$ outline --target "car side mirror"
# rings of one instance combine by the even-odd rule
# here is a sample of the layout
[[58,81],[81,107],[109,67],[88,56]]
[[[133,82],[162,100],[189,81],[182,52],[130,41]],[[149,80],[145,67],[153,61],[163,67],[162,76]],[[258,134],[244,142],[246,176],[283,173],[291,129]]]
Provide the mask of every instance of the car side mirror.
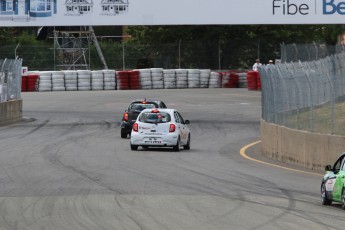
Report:
[[326,171],[332,171],[332,166],[330,165],[326,165],[325,170]]
[[190,124],[190,121],[189,120],[185,120],[185,124]]

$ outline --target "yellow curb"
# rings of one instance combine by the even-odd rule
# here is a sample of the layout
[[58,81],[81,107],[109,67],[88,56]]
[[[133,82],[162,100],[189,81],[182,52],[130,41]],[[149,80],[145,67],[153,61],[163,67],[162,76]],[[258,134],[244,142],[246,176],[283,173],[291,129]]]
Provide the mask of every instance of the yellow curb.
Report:
[[323,174],[316,173],[300,170],[290,168],[282,166],[269,163],[255,159],[250,157],[245,153],[247,149],[259,143],[261,143],[261,141],[257,141],[252,143],[251,143],[241,148],[240,153],[241,156],[249,160],[260,163],[274,167],[275,167],[292,171],[297,172],[309,174],[320,176],[323,176]]

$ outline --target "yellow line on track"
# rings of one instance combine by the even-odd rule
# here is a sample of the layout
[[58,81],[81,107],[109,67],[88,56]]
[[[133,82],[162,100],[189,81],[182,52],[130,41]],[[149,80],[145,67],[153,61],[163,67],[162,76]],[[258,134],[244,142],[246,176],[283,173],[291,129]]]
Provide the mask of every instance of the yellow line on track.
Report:
[[252,143],[251,143],[241,148],[240,153],[241,156],[249,160],[260,163],[274,167],[275,167],[292,171],[297,172],[309,174],[320,176],[323,176],[323,174],[316,173],[300,170],[290,168],[274,164],[258,160],[250,157],[246,154],[246,150],[251,147],[257,144],[261,143],[261,141],[257,141]]

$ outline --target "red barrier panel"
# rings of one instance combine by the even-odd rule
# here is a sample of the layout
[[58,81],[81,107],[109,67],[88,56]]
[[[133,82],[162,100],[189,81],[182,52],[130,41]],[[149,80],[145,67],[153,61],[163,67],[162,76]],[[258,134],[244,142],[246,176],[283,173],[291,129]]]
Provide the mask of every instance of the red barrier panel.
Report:
[[28,82],[27,78],[28,80],[27,76],[22,76],[22,81],[21,90],[22,92],[26,92],[27,91],[28,83],[26,82]]
[[257,90],[261,90],[261,81],[259,73],[258,73],[256,77],[257,83]]
[[27,78],[27,91],[37,91],[37,87],[39,76],[40,75],[28,75]]
[[221,72],[218,74],[221,74],[222,78],[221,76],[222,82],[222,88],[229,88],[230,78],[230,72]]
[[247,74],[247,84],[248,90],[257,90],[257,78],[258,72],[256,71],[248,71]]
[[141,89],[140,76],[140,72],[138,71],[129,71],[129,88],[132,89]]
[[117,71],[117,85],[119,90],[125,90],[130,89],[129,82],[129,72],[127,71]]
[[229,88],[238,88],[239,86],[239,77],[238,73],[232,72],[231,71],[230,76]]

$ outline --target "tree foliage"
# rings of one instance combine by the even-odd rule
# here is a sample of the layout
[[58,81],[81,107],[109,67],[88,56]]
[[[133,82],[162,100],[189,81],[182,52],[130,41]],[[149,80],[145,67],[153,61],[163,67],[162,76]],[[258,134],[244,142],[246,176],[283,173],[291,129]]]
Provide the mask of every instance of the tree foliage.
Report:
[[[343,25],[199,25],[189,26],[180,26],[129,26],[126,32],[132,38],[121,42],[117,39],[99,41],[109,68],[139,68],[152,67],[175,68],[205,68],[218,69],[241,68],[250,68],[256,58],[260,58],[264,64],[270,59],[280,59],[280,44],[319,42],[333,45],[337,43],[338,36],[344,32]],[[36,40],[36,28],[0,28],[0,58],[13,58],[15,53],[22,58],[24,64],[36,69],[51,69],[55,62],[52,39],[42,40]],[[90,64],[93,69],[103,68],[95,48],[91,45],[90,54],[91,58]],[[104,27],[106,28],[95,28],[96,34],[106,36],[116,28]]]
[[[185,47],[185,53],[194,54],[191,50],[193,46],[198,43],[203,45],[197,49],[203,48],[210,57],[207,61],[212,64],[213,69],[217,67],[215,62],[217,55],[221,57],[221,65],[226,68],[237,67],[248,67],[252,64],[254,59],[259,58],[266,62],[270,59],[280,58],[280,45],[283,43],[287,44],[292,43],[304,43],[317,42],[331,44],[336,44],[338,35],[343,31],[342,25],[218,25],[207,25],[205,26],[138,26],[128,27],[127,33],[132,36],[131,43],[150,45],[169,43],[174,43],[191,44],[191,47]],[[216,50],[210,52],[211,48]]]

